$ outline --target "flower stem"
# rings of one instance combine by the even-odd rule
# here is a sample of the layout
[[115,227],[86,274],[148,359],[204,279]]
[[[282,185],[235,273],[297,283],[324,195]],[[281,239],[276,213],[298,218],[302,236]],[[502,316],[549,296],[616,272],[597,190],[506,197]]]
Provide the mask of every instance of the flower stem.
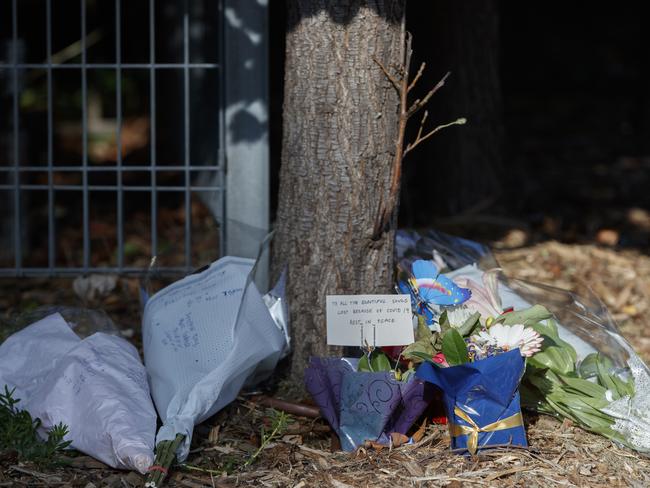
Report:
[[176,438],[173,440],[162,441],[156,445],[156,455],[153,466],[150,468],[145,485],[146,488],[159,488],[161,487],[176,456],[176,451],[185,438],[185,436],[181,434],[177,434]]

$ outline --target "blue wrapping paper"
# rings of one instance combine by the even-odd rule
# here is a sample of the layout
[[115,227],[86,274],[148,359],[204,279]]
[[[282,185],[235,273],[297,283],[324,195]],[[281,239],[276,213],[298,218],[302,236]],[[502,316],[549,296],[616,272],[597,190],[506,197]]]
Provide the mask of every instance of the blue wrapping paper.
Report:
[[322,414],[339,436],[343,450],[353,451],[367,440],[386,444],[390,444],[390,434],[394,432],[405,434],[423,412],[433,397],[433,389],[423,381],[412,376],[407,382],[396,381],[390,372],[356,372],[357,359],[349,358],[311,358],[309,367],[305,370],[305,385],[319,407]]
[[466,450],[473,453],[472,437],[477,438],[477,452],[491,446],[508,444],[523,447],[527,446],[525,429],[521,420],[520,399],[518,389],[525,367],[525,361],[518,348],[511,351],[471,363],[445,368],[436,367],[430,363],[424,363],[418,368],[416,376],[439,387],[443,393],[443,398],[450,428],[452,450]]

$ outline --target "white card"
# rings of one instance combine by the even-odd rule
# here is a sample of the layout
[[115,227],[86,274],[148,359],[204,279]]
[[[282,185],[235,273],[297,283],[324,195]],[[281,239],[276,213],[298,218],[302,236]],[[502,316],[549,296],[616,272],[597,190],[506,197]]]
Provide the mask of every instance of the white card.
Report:
[[329,345],[361,346],[367,344],[371,346],[386,346],[411,344],[414,340],[410,295],[403,294],[397,295],[330,295],[326,296],[327,341]]

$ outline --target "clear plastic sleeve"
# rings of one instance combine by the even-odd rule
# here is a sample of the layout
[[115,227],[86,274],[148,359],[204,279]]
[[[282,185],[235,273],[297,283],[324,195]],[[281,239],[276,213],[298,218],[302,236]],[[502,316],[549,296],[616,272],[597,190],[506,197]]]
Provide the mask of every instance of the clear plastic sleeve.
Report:
[[[522,406],[563,418],[568,418],[584,428],[598,433],[640,452],[650,452],[650,371],[622,335],[604,304],[585,283],[572,292],[544,284],[509,278],[499,271],[499,295],[504,308],[511,307],[516,311],[540,304],[552,313],[552,317],[531,325],[545,338],[542,350],[529,359],[521,388]],[[423,233],[412,231],[399,231],[397,238],[398,263],[406,270],[414,259],[432,259],[446,266],[445,274],[453,279],[472,279],[480,283],[485,272],[499,265],[487,246],[429,229]]]

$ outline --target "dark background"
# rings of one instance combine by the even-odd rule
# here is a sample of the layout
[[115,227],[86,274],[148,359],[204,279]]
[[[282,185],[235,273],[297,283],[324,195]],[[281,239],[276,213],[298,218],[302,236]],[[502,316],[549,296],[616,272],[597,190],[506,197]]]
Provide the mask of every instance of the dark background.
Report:
[[[648,249],[650,224],[650,110],[649,89],[650,49],[642,2],[618,3],[541,1],[513,2],[486,0],[407,1],[407,28],[413,34],[414,70],[424,60],[428,67],[419,88],[423,91],[434,85],[447,71],[452,71],[446,85],[430,102],[430,123],[440,124],[466,116],[468,125],[446,129],[413,151],[406,159],[399,226],[437,226],[461,233],[483,233],[487,239],[499,238],[516,228],[525,232],[527,242],[552,238],[570,242],[600,242]],[[279,166],[281,133],[283,2],[271,2],[271,61],[272,147],[274,174]],[[417,128],[419,120],[411,120],[411,131]]]
[[[514,244],[525,244],[548,239],[650,249],[650,98],[650,45],[644,23],[644,4],[638,1],[614,5],[592,2],[465,0],[407,0],[407,27],[414,37],[414,71],[422,60],[428,65],[415,96],[422,95],[448,71],[452,72],[445,87],[429,102],[430,127],[466,116],[468,124],[448,128],[414,150],[405,161],[399,224],[406,227],[435,227],[485,240],[503,239],[518,230]],[[276,207],[282,136],[282,119],[285,1],[271,0],[269,11],[269,65],[272,216]],[[54,70],[54,164],[80,165],[80,77],[78,71]],[[193,119],[191,157],[195,164],[215,164],[218,149],[216,145],[218,89],[216,74],[193,72],[190,82]],[[28,70],[21,96],[21,164],[46,165],[47,123],[45,71]],[[157,153],[160,165],[182,163],[182,73],[168,69],[157,78]],[[123,71],[125,136],[136,142],[124,151],[124,164],[147,164],[151,148],[148,141],[149,81],[147,71]],[[193,0],[191,4],[191,62],[214,61],[218,58],[217,2]],[[122,2],[123,62],[149,62],[148,2]],[[115,22],[113,1],[88,0],[88,32],[101,31],[100,40],[88,48],[88,62],[115,61]],[[40,63],[45,59],[45,11],[41,0],[19,1],[19,33],[25,41],[25,62]],[[128,215],[125,240],[132,242],[130,262],[143,263],[150,254],[146,237],[151,198],[145,193],[130,193],[124,207]],[[168,35],[157,37],[156,61],[181,62],[181,1],[159,0],[155,21]],[[104,203],[94,198],[91,213],[93,248],[104,249],[96,264],[115,261],[113,229],[116,220],[114,194]],[[53,52],[59,51],[79,40],[79,2],[53,2]],[[11,71],[0,71],[0,164],[12,164]],[[81,218],[79,201],[57,194],[56,229],[66,247],[76,249]],[[105,121],[115,118],[115,70],[89,70],[89,89],[98,95]],[[173,247],[183,226],[180,195],[169,193],[159,213],[168,229],[160,229],[162,246]],[[26,237],[36,253],[41,246],[39,229],[47,225],[46,192],[31,192]],[[91,134],[89,164],[114,164],[114,146],[101,151],[101,138],[111,134]],[[0,2],[0,60],[9,59],[4,47],[11,36],[11,1]],[[197,231],[210,219],[196,199]],[[93,173],[96,184],[110,183],[114,175]],[[163,172],[159,177],[171,184],[183,175]],[[64,183],[78,184],[81,174],[67,174]],[[56,255],[71,262],[78,258],[58,249]],[[34,255],[34,265],[43,264],[43,252]],[[10,183],[10,175],[0,174],[0,183]],[[411,120],[410,134],[417,130],[418,120]],[[47,174],[33,175],[41,183]]]

